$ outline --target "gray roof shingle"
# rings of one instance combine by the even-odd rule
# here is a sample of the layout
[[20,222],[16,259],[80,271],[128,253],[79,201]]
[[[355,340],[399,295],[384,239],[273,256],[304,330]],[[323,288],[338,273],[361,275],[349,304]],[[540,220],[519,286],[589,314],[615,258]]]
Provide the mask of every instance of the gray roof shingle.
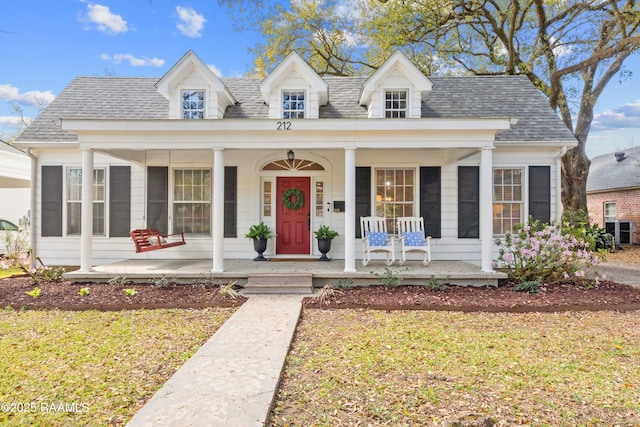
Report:
[[[524,76],[480,76],[476,77],[428,77],[433,83],[433,91],[423,94],[421,115],[425,118],[497,118],[514,117],[519,122],[510,129],[497,135],[497,141],[561,142],[573,143],[576,139],[547,104],[546,100]],[[60,129],[57,123],[60,118],[128,119],[168,119],[169,103],[156,89],[157,78],[76,77],[20,136],[19,141],[37,141],[70,142],[77,141],[75,134]],[[366,77],[324,77],[329,87],[329,104],[320,108],[320,118],[367,118],[367,109],[358,103]],[[268,108],[265,104],[259,90],[260,79],[252,78],[222,78],[238,103],[226,109],[225,119],[263,119],[268,117]]]
[[[640,187],[640,147],[633,147],[593,158],[591,164],[587,181],[587,192],[601,191],[634,187]],[[616,153],[624,153],[623,161],[618,161]]]

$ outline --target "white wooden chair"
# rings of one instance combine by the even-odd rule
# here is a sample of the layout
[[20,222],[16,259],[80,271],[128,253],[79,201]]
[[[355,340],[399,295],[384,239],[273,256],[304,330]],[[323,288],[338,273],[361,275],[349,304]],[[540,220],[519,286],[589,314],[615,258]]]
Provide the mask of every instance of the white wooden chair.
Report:
[[385,265],[391,265],[395,260],[394,243],[394,239],[388,235],[387,230],[386,219],[381,217],[360,217],[363,254],[362,264],[365,266],[371,261],[371,253],[375,253],[382,252],[386,254]]
[[419,252],[423,253],[423,265],[428,265],[431,260],[431,255],[430,244],[431,236],[425,237],[423,217],[399,217],[397,220],[398,227],[397,228],[399,234],[398,238],[401,244],[401,257],[400,264],[403,265],[406,261],[406,256],[407,252]]

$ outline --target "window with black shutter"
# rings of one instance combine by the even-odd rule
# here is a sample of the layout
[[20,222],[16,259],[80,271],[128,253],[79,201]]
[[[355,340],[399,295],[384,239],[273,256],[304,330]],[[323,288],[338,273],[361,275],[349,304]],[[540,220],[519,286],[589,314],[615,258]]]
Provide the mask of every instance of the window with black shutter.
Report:
[[458,238],[479,238],[479,167],[475,166],[458,166]]
[[43,237],[52,236],[62,236],[63,212],[63,166],[42,166],[41,187],[42,190],[41,195],[41,233]]
[[441,167],[420,167],[420,215],[423,217],[426,235],[435,238],[441,238]]

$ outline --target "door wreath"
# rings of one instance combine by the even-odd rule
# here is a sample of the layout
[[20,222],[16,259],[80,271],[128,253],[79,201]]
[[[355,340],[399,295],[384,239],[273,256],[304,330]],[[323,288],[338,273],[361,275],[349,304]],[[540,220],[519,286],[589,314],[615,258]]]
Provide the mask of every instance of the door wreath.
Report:
[[[284,206],[291,210],[297,210],[303,207],[304,203],[304,198],[303,194],[299,189],[295,188],[291,188],[286,190],[283,194],[282,199]],[[295,201],[291,200],[295,197]]]

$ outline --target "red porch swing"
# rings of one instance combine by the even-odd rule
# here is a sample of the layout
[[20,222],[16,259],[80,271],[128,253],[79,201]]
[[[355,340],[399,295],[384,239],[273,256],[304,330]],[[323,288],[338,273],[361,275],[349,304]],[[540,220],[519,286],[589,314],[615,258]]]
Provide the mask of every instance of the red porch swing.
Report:
[[159,230],[155,229],[135,229],[130,232],[130,236],[135,245],[136,253],[151,251],[184,245],[186,244],[184,237],[184,232],[175,234],[163,235],[160,234]]
[[[136,253],[151,251],[184,245],[185,245],[184,232],[173,234],[161,235],[158,229],[150,228],[146,228],[142,229],[135,229],[130,232],[130,236],[135,245]],[[144,199],[146,212],[146,205],[147,173],[146,169],[147,159],[147,153],[145,149],[144,161],[145,169],[145,192]],[[169,150],[169,164],[171,164],[171,153]]]

